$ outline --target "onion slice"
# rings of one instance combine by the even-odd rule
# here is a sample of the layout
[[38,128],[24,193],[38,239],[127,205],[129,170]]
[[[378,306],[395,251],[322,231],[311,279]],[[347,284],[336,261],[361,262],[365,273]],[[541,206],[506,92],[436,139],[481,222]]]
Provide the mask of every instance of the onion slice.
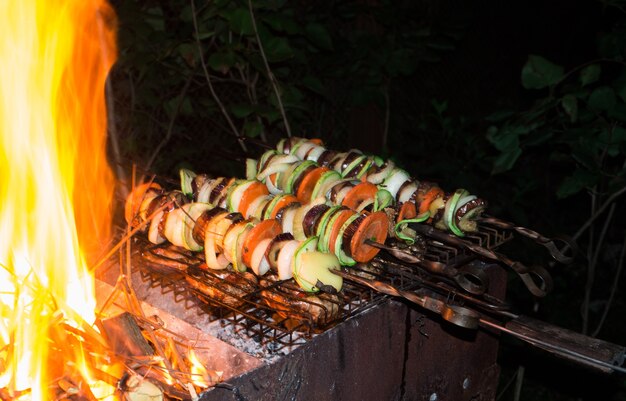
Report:
[[252,254],[251,259],[251,265],[250,267],[254,273],[260,276],[265,274],[269,270],[270,266],[265,255],[266,251],[272,240],[271,238],[266,238],[258,243]]
[[284,243],[282,247],[278,256],[277,268],[278,272],[278,276],[280,280],[286,280],[292,278],[293,274],[291,267],[291,263],[295,253],[301,242],[296,240],[291,240]]

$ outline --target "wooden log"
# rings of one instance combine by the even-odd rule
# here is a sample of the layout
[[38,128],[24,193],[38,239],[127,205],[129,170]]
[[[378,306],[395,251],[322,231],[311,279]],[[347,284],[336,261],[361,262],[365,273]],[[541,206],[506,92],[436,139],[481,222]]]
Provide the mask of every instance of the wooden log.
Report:
[[110,346],[116,354],[130,357],[135,356],[147,356],[154,355],[154,350],[146,340],[143,335],[134,317],[127,311],[116,316],[101,320],[101,325],[107,337]]

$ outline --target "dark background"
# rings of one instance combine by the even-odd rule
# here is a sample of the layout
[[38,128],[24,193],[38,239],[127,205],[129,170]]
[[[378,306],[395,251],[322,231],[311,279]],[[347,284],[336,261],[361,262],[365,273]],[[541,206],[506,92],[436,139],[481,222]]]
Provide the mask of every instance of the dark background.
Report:
[[[249,142],[243,150],[236,136],[274,143],[290,131],[295,136],[320,137],[332,148],[346,150],[353,147],[394,159],[416,177],[436,181],[449,191],[462,186],[488,200],[491,214],[528,226],[550,236],[561,234],[576,236],[581,250],[574,265],[556,266],[540,248],[519,239],[504,250],[514,258],[551,267],[556,289],[545,299],[535,300],[513,279],[509,285],[509,300],[523,313],[619,344],[626,344],[624,292],[619,284],[625,244],[624,198],[626,157],[626,27],[625,1],[383,1],[254,1],[251,15],[248,2],[231,0],[206,1],[141,1],[113,1],[119,17],[119,60],[111,76],[109,93],[114,101],[111,156],[122,179],[130,182],[131,163],[140,172],[176,179],[179,166],[216,174],[242,176],[245,156],[257,157],[264,149]],[[526,367],[520,400],[618,400],[626,398],[624,377],[600,376],[507,341],[502,349],[501,399],[512,400],[515,396],[511,382],[522,366]],[[275,76],[289,130],[285,123],[270,75]],[[270,67],[265,67],[261,46]]]

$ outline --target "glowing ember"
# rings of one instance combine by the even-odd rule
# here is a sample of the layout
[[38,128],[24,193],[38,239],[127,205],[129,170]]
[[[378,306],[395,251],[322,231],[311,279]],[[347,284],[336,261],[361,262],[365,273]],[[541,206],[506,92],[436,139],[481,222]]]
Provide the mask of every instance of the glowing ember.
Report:
[[75,351],[77,355],[64,355],[60,362],[51,346],[51,328],[68,320],[77,326],[83,324],[79,316],[92,323],[95,303],[93,279],[85,262],[86,255],[106,244],[111,220],[110,211],[114,181],[105,156],[106,124],[104,82],[115,55],[112,10],[103,0],[21,0],[0,2],[0,205],[0,387],[12,397],[27,390],[31,399],[48,399],[48,385],[73,367],[80,370],[82,351],[69,346],[67,352]]

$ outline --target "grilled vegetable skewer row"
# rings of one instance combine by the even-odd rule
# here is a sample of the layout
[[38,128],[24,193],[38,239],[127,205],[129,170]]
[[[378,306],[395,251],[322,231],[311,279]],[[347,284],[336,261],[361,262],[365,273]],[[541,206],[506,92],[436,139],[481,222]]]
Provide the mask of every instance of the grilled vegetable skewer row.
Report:
[[317,250],[324,252],[329,252],[337,256],[341,264],[349,266],[359,262],[369,262],[380,250],[368,244],[367,239],[382,243],[386,240],[388,220],[385,212],[359,213],[347,207],[327,205],[324,198],[317,198],[304,204],[294,195],[288,194],[271,195],[264,184],[255,180],[238,180],[222,178],[210,179],[203,175],[198,175],[188,170],[181,170],[182,190],[195,201],[226,208],[231,212],[239,212],[246,218],[255,218],[260,220],[275,219],[281,226],[283,232],[292,234],[296,240],[303,241],[311,237],[318,237]]
[[[271,219],[275,217],[280,221],[284,232],[291,232],[298,240],[313,236],[319,237],[318,250],[335,253],[342,264],[347,265],[371,260],[376,253],[376,249],[390,249],[384,245],[388,222],[386,214],[379,212],[361,215],[343,206],[325,204],[323,198],[318,198],[307,205],[301,205],[296,197],[288,194],[269,195],[266,186],[258,181],[230,180],[223,178],[210,179],[203,175],[198,175],[188,170],[181,170],[181,186],[188,196],[195,200],[229,206],[230,211],[237,211],[247,217]],[[402,256],[397,254],[405,251],[395,250],[391,254],[406,261],[409,256],[411,263],[415,263],[433,273],[450,277],[463,289],[474,294],[483,293],[486,288],[486,281],[476,283],[475,274],[470,274],[474,281],[467,279],[468,274],[445,266],[438,262],[421,260],[413,255]],[[336,243],[347,244],[343,239],[355,229],[357,230],[350,243],[349,255]],[[357,222],[364,218],[363,225],[351,227],[350,221]]]
[[[325,165],[320,165],[312,160],[299,160],[300,154],[282,154],[276,150],[268,150],[257,161],[247,160],[247,170],[248,178],[255,178],[265,183],[271,193],[275,194],[292,193],[303,203],[322,196],[332,203],[340,204],[359,211],[366,209],[376,211],[395,205],[395,233],[398,238],[411,243],[414,239],[413,233],[403,231],[409,222],[427,222],[442,230],[449,230],[460,236],[464,236],[464,232],[477,230],[475,218],[481,214],[485,207],[485,202],[461,189],[452,194],[446,194],[437,186],[431,183],[412,180],[406,171],[393,167],[391,161],[379,172],[369,173],[377,168],[373,158],[353,151],[340,158],[336,157]],[[311,150],[323,149],[317,144]],[[304,146],[299,149],[309,149]]]
[[207,266],[212,269],[221,270],[232,264],[234,271],[245,272],[248,267],[261,277],[271,268],[277,272],[279,279],[284,280],[293,277],[304,291],[316,292],[321,289],[328,292],[341,291],[342,280],[338,280],[328,269],[340,269],[340,263],[334,255],[316,251],[318,238],[314,236],[303,241],[297,241],[290,233],[283,233],[280,224],[274,219],[260,221],[256,219],[246,219],[239,213],[230,213],[223,208],[204,203],[194,202],[188,203],[180,191],[164,192],[160,186],[148,183],[137,187],[128,197],[125,209],[125,215],[128,223],[132,226],[144,223],[154,210],[163,206],[168,201],[171,205],[170,209],[166,208],[163,214],[158,214],[149,222],[148,235],[149,241],[156,244],[162,243],[167,240],[173,244],[191,251],[204,251]]
[[[277,152],[296,157],[302,160],[317,161],[319,165],[333,168],[344,177],[351,177],[364,178],[369,182],[379,185],[389,185],[389,190],[394,191],[401,179],[409,174],[395,166],[391,160],[384,161],[381,157],[364,155],[357,150],[341,153],[325,149],[319,139],[308,139],[291,137],[281,140],[277,145]],[[430,220],[436,228],[451,231],[460,237],[465,232],[475,231],[478,222],[514,231],[521,235],[526,237],[545,247],[554,259],[561,263],[572,263],[574,256],[565,254],[568,249],[576,250],[576,246],[570,238],[558,238],[565,245],[563,249],[559,249],[555,239],[545,237],[535,231],[492,217],[482,216],[487,203],[477,198],[469,200],[461,198],[455,206],[454,218],[448,218],[446,223],[446,213],[449,213],[449,207],[444,213],[444,219],[438,219],[433,210],[437,205],[437,197],[444,192],[434,184],[419,182],[418,189],[426,196],[430,190],[435,198],[430,209]],[[421,207],[419,195],[414,199],[419,215],[426,209]],[[400,191],[405,184],[401,184]]]
[[[288,138],[280,141],[277,146],[277,150],[270,150],[264,153],[255,166],[249,161],[249,171],[253,172],[255,167],[257,174],[263,177],[269,172],[284,169],[276,165],[288,163],[295,158],[309,163],[314,161],[319,166],[336,172],[339,176],[338,180],[354,179],[368,182],[377,186],[379,190],[379,198],[385,199],[384,193],[395,204],[399,219],[418,222],[427,222],[439,229],[453,232],[456,236],[464,236],[464,232],[475,232],[477,228],[476,220],[486,208],[486,202],[462,189],[448,195],[436,184],[411,178],[408,172],[398,167],[390,160],[385,161],[380,157],[366,155],[355,149],[345,152],[337,152],[324,148],[319,140],[311,140],[300,138]],[[286,170],[289,176],[295,169]],[[289,179],[283,178],[279,184]],[[327,179],[332,180],[330,172]]]

